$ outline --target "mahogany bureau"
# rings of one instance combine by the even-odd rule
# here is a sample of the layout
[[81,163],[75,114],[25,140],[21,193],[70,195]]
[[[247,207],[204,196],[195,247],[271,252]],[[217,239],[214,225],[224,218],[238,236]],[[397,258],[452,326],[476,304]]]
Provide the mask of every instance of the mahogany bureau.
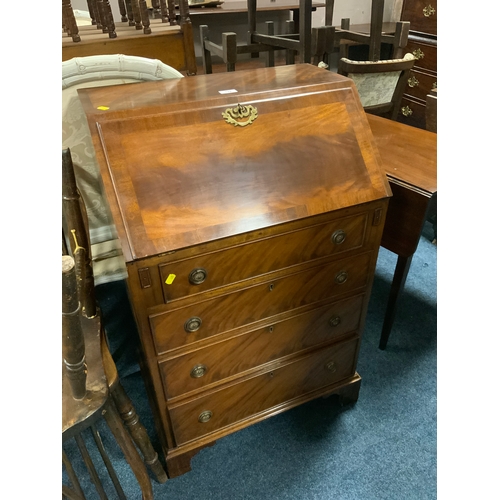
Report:
[[410,22],[410,30],[407,44],[405,51],[413,54],[417,59],[413,68],[410,73],[401,103],[401,108],[397,119],[402,123],[426,130],[426,98],[433,88],[437,88],[437,0],[403,0],[401,20]]
[[351,80],[308,64],[301,64],[78,91],[86,112],[106,192],[127,265],[129,295],[140,333],[143,372],[171,478],[190,470],[191,456],[221,437],[317,397],[335,394],[348,401],[356,401],[361,379],[355,369],[390,191],[368,123]]

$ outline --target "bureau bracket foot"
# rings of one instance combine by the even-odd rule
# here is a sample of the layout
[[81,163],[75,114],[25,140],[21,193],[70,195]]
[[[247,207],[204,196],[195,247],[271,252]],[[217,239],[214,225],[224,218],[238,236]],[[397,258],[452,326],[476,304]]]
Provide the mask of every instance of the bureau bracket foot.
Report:
[[183,453],[179,455],[175,455],[175,451],[171,452],[166,455],[166,466],[169,479],[182,475],[192,470],[191,465],[191,459],[200,451],[204,448],[212,446],[217,442],[213,441],[207,444],[193,449]]
[[339,399],[338,399],[341,406],[349,404],[355,403],[358,399],[361,383],[361,378],[357,372],[349,383],[345,385],[331,393],[323,396],[323,398],[327,398],[333,395],[337,395]]
[[361,377],[356,373],[357,378],[356,378],[348,385],[341,388],[338,393],[340,406],[343,406],[349,404],[355,403],[358,399],[361,383]]

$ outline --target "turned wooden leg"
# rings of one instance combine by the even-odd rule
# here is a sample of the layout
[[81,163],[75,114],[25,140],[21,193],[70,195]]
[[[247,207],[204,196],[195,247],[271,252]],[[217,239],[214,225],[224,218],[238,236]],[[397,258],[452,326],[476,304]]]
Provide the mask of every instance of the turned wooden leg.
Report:
[[168,478],[159,460],[158,455],[154,449],[145,428],[141,422],[131,401],[119,381],[113,386],[111,394],[121,418],[127,427],[133,440],[142,454],[145,462],[151,470],[159,483],[165,483]]
[[66,376],[70,384],[73,398],[78,400],[82,400],[86,394],[87,369],[85,351],[85,341],[80,320],[81,307],[76,293],[77,287],[77,280],[74,259],[68,255],[62,255],[62,342],[63,362]]
[[152,486],[145,466],[114,405],[113,399],[110,399],[103,410],[103,415],[109,427],[122,451],[134,474],[140,486],[144,500],[153,500],[153,495]]
[[398,256],[398,258],[392,283],[390,292],[381,335],[379,345],[379,349],[384,350],[385,349],[390,335],[395,316],[397,304],[401,293],[404,288],[406,280],[413,256],[408,257]]

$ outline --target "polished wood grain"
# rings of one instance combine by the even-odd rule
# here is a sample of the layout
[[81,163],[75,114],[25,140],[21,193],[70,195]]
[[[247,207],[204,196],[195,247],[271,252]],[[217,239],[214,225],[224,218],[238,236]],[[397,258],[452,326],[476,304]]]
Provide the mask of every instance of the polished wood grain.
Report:
[[[305,63],[157,82],[80,90],[79,95],[87,117],[106,192],[127,265],[129,292],[141,338],[141,364],[170,478],[188,472],[192,456],[221,437],[318,397],[336,394],[344,402],[357,400],[361,379],[355,368],[391,189],[366,118],[351,80]],[[252,105],[259,111],[254,122],[242,128],[225,122],[223,112],[239,105]],[[208,403],[214,403],[213,417],[204,424],[197,421]],[[199,285],[188,281],[196,275]]]
[[[355,338],[348,341],[315,351],[293,362],[285,362],[268,372],[248,378],[239,383],[213,392],[209,392],[203,396],[186,402],[170,406],[170,412],[177,442],[181,444],[237,422],[279,405],[284,399],[293,403],[294,399],[325,386],[331,385],[355,374],[354,359],[359,340]],[[213,414],[207,422],[200,422],[200,416],[204,411],[209,411]]]
[[[364,295],[359,295],[352,298],[328,304],[282,320],[276,318],[267,325],[243,334],[234,336],[220,343],[180,355],[170,354],[160,363],[164,380],[165,394],[167,400],[204,388],[221,380],[233,377],[285,356],[325,343],[331,342],[348,333],[358,329]],[[195,378],[192,374],[193,368],[201,365],[203,375]],[[306,336],[302,335],[305,329],[311,332]],[[224,364],[219,363],[221,358],[226,360]]]
[[[358,103],[351,80],[307,65],[290,67],[267,68],[262,71],[240,71],[232,79],[219,75],[200,75],[195,82],[191,79],[171,80],[162,85],[148,82],[135,89],[131,86],[102,88],[92,93],[92,103],[86,100],[88,90],[78,90],[85,108],[96,122],[99,140],[106,153],[105,163],[111,167],[114,176],[109,181],[122,187],[118,193],[119,217],[126,225],[123,229],[131,254],[124,253],[127,260],[165,252],[255,229],[366,202],[384,193],[387,187],[379,175],[379,168],[362,123],[351,119]],[[239,102],[256,105],[259,115],[253,124],[244,128],[235,127],[223,121],[221,113]],[[283,108],[283,92],[274,83],[278,74],[295,95],[294,99],[287,98]],[[163,138],[163,154],[156,156],[146,154],[155,146],[159,133]],[[302,87],[312,81],[316,82],[314,90],[303,92]],[[357,174],[357,190],[352,190],[350,177]],[[209,99],[208,105],[199,110],[197,103],[202,99]],[[190,157],[179,157],[178,150],[190,150]],[[236,94],[222,95],[218,91],[237,89]],[[302,163],[303,155],[314,159],[314,163]],[[107,106],[109,110],[95,114],[98,106]],[[248,96],[258,87],[258,99]],[[315,123],[314,133],[308,125],[312,119]],[[185,205],[185,198],[192,200],[189,209]],[[319,168],[333,163],[334,169]],[[285,164],[290,174],[282,175]],[[237,150],[225,145],[238,144]],[[197,150],[189,147],[196,142]],[[361,150],[361,144],[369,146]]]
[[[334,261],[326,265],[274,280],[185,307],[179,307],[171,311],[149,317],[158,353],[201,340],[208,336],[212,337],[225,331],[256,322],[262,319],[324,299],[337,296],[366,286],[371,254],[367,254]],[[200,328],[193,332],[187,332],[184,324],[192,318],[200,318],[202,322]],[[345,281],[339,281],[345,277]]]
[[424,130],[416,129],[403,124],[369,114],[367,118],[377,146],[382,162],[382,166],[387,175],[392,186],[399,181],[427,193],[429,197],[437,191],[437,135]]
[[[291,266],[363,247],[368,221],[367,213],[338,219],[331,222],[286,233],[270,238],[263,239],[248,245],[237,245],[231,248],[209,253],[204,255],[171,262],[159,266],[166,302],[223,286]],[[201,283],[191,283],[189,275],[197,269],[201,269],[206,277]],[[342,232],[341,242],[335,242],[332,238]],[[168,282],[168,276],[173,275],[178,276],[172,283]]]
[[437,209],[437,134],[375,116],[369,116],[368,119],[378,147],[382,162],[392,188],[393,196],[390,201],[381,245],[396,254],[398,258],[387,307],[379,345],[382,350],[386,348],[396,312],[398,301],[403,290],[410,267],[413,255],[417,248],[425,221],[435,214]]

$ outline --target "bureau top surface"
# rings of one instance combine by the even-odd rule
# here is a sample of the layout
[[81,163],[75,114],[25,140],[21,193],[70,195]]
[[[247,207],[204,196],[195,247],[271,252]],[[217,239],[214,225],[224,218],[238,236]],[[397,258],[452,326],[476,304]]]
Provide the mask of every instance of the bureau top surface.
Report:
[[[126,260],[131,261],[372,201],[391,195],[370,128],[351,80],[307,64],[301,64],[177,79],[79,90],[79,95],[87,117],[107,196]],[[251,114],[255,120],[245,126],[230,124],[226,119],[232,109],[235,121],[245,122]]]

